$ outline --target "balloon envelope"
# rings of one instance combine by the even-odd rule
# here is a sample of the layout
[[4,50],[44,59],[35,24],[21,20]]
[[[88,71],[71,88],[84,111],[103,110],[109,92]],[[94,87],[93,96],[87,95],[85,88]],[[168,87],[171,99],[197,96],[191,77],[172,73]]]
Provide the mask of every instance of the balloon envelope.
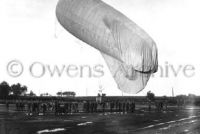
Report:
[[146,85],[149,79],[151,74],[157,71],[158,66],[157,57],[157,48],[155,43],[149,35],[145,31],[124,15],[112,7],[108,5],[100,0],[59,0],[56,9],[56,14],[57,18],[60,23],[65,29],[76,37],[83,41],[89,45],[99,50],[102,54],[108,66],[108,67],[120,90],[127,93],[136,93],[142,90]]

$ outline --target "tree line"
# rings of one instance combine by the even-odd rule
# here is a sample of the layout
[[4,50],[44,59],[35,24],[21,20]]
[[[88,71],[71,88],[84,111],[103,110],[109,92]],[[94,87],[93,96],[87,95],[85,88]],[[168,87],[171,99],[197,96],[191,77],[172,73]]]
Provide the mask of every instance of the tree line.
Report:
[[[25,85],[20,84],[20,83],[9,85],[9,83],[5,81],[4,81],[0,83],[0,99],[5,99],[9,96],[26,96],[24,95],[29,96],[36,96],[36,95],[33,91],[29,91],[31,92],[27,94],[28,87]],[[75,97],[76,93],[74,92],[64,91],[66,92],[57,92],[57,96],[62,97]],[[41,94],[39,95],[41,96],[52,96],[48,93],[43,93]]]
[[22,85],[19,83],[10,85],[5,81],[4,81],[0,83],[0,97],[1,99],[5,99],[9,96],[20,96],[24,95],[27,91],[28,90],[27,86],[23,85]]

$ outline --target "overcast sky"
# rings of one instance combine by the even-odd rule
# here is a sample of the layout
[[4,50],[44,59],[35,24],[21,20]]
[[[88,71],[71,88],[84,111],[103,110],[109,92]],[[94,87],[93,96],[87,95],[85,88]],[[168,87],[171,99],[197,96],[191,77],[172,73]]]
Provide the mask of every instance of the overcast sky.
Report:
[[[1,47],[0,58],[0,81],[6,81],[10,84],[19,82],[28,86],[29,90],[33,90],[37,94],[48,92],[53,95],[60,91],[75,91],[79,96],[86,95],[97,95],[100,85],[104,88],[103,92],[109,95],[122,95],[122,93],[117,87],[100,53],[86,44],[77,39],[64,30],[57,21],[55,15],[55,7],[58,0],[0,0],[0,43]],[[106,0],[105,2],[119,10],[144,29],[155,41],[158,47],[159,59],[159,70],[150,80],[144,90],[136,95],[145,95],[150,90],[157,95],[166,95],[170,96],[172,92],[172,88],[174,88],[175,95],[180,94],[186,94],[191,93],[200,95],[200,59],[200,51],[199,47],[200,43],[199,37],[200,33],[200,21],[199,17],[200,10],[199,6],[200,2],[197,0],[139,0]],[[59,68],[67,67],[71,65],[75,66],[79,69],[85,65],[91,67],[92,73],[97,73],[93,68],[97,65],[101,65],[104,75],[101,77],[87,77],[88,69],[83,77],[77,76],[72,78],[65,74],[60,77],[56,75],[52,77],[47,67],[53,68],[55,65]],[[14,60],[20,61],[23,65],[23,73],[17,77],[10,76],[7,70],[8,63]],[[21,67],[13,65],[14,73]],[[30,66],[34,66],[32,69],[32,75],[30,72]],[[33,76],[41,76],[39,79]]]

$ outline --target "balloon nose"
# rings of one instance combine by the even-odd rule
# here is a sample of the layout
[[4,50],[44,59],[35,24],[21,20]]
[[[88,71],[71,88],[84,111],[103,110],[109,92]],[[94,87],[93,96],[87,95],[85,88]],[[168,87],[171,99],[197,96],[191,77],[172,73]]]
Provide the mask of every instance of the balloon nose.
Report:
[[137,77],[136,70],[132,67],[134,66],[128,65],[130,66],[126,66],[124,63],[122,66],[123,67],[122,71],[123,71],[125,77],[130,80],[134,80],[138,78]]

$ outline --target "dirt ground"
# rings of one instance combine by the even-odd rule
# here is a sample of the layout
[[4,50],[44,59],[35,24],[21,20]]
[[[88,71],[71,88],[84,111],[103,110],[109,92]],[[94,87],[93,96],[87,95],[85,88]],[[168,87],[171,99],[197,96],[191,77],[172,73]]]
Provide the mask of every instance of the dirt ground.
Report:
[[138,110],[134,113],[129,114],[115,113],[93,113],[87,114],[83,113],[79,114],[72,114],[60,116],[49,115],[43,116],[27,116],[26,113],[20,112],[0,110],[0,134],[148,134],[200,134],[200,108],[189,107],[184,109],[179,110],[175,109],[171,109],[167,111],[157,112],[153,111],[151,112],[143,110]]

